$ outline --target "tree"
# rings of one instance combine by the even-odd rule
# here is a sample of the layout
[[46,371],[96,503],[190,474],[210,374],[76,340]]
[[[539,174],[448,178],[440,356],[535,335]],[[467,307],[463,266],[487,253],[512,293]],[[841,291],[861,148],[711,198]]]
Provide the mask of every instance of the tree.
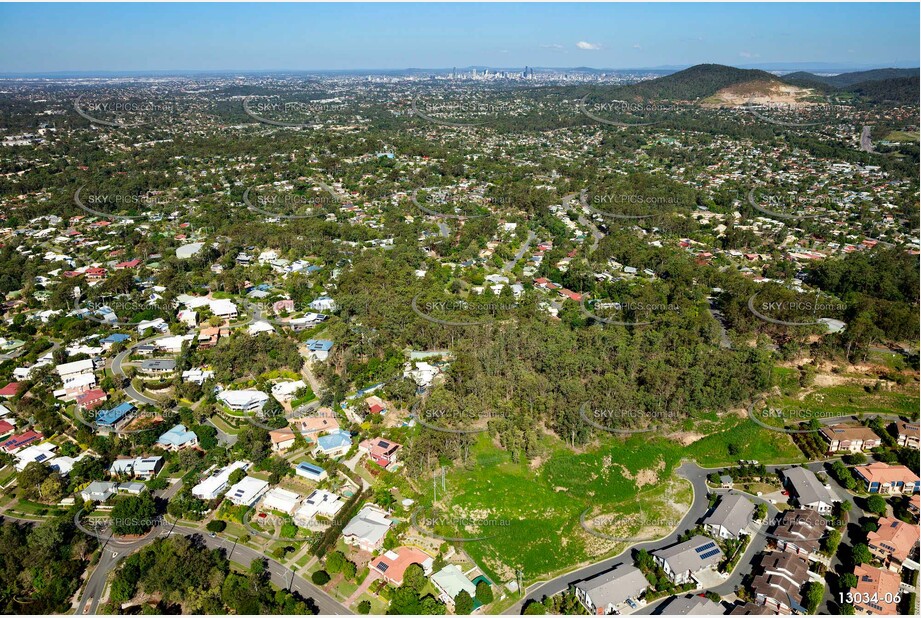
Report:
[[867,510],[877,515],[882,516],[886,515],[887,505],[885,499],[878,495],[871,495],[867,501]]
[[213,519],[207,523],[206,528],[209,532],[219,533],[224,531],[226,529],[227,525],[226,521],[218,519]]
[[371,605],[370,601],[366,600],[362,600],[358,605],[357,609],[358,609],[359,614],[365,615],[369,614],[371,609]]
[[406,568],[404,572],[404,586],[406,586],[417,592],[421,591],[424,587],[426,583],[426,580],[423,569],[419,564],[413,563]]
[[61,477],[57,472],[52,472],[42,483],[40,489],[40,494],[43,501],[54,503],[58,502],[63,494],[64,488]]
[[804,589],[803,598],[809,614],[814,614],[822,600],[824,595],[824,586],[818,582],[809,582]]
[[460,615],[467,615],[471,613],[473,608],[473,600],[466,590],[461,590],[454,599],[455,605],[455,614]]
[[246,471],[240,468],[233,470],[228,479],[228,484],[233,485],[239,482],[246,477]]
[[531,600],[524,608],[523,615],[545,615],[547,611],[545,606],[537,601]]
[[150,494],[145,492],[139,496],[129,496],[118,501],[113,508],[111,516],[113,533],[121,535],[139,535],[147,533],[156,523],[156,505]]
[[861,544],[854,545],[852,552],[852,558],[855,565],[870,563],[872,559],[872,555],[866,544]]
[[476,584],[475,598],[483,605],[487,605],[492,602],[494,598],[491,586],[486,581],[482,580]]
[[858,583],[856,575],[853,573],[846,573],[840,576],[839,583],[839,587],[842,590],[849,590],[856,587]]
[[38,462],[31,462],[18,474],[17,482],[20,492],[21,497],[28,499],[33,499],[39,496],[42,484],[50,474],[50,470],[44,465]]
[[344,565],[347,560],[343,553],[337,550],[328,555],[326,561],[326,570],[331,574],[336,574],[342,572]]
[[312,582],[316,585],[320,586],[324,585],[330,581],[330,576],[325,570],[319,570],[314,572],[311,578]]

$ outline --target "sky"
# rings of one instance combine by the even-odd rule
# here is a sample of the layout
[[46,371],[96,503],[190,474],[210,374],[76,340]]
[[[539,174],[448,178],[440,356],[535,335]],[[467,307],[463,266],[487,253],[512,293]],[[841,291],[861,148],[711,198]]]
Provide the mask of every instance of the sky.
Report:
[[781,69],[786,62],[849,67],[919,67],[919,3],[714,3],[607,4],[589,3],[536,3],[526,4],[436,3],[262,4],[249,3],[149,4],[28,4],[0,3],[0,73],[143,71],[237,71],[441,68],[477,66],[508,67],[587,67],[620,69],[687,66],[704,62]]

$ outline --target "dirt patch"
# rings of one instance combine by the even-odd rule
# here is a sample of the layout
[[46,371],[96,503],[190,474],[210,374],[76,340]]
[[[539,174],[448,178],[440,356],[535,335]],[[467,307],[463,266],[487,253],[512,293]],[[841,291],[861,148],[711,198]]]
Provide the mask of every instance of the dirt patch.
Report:
[[705,437],[705,434],[693,432],[678,432],[668,436],[669,438],[677,441],[683,446],[688,446]]

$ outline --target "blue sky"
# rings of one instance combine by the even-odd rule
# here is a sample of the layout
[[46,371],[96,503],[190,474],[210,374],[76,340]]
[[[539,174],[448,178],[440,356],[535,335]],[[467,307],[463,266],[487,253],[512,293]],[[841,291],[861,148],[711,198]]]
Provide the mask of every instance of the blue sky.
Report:
[[766,65],[797,62],[832,63],[849,67],[919,66],[919,7],[918,3],[700,4],[367,4],[0,4],[0,72],[101,71],[439,68],[469,65],[634,68],[714,62],[735,65]]

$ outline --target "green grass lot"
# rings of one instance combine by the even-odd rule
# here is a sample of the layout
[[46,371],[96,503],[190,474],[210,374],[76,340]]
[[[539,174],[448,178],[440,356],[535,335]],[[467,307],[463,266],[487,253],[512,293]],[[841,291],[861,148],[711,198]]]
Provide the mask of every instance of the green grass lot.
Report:
[[384,615],[389,603],[374,595],[367,593],[363,593],[356,602],[353,607],[356,611],[358,606],[361,602],[366,600],[370,602],[371,606],[370,614],[375,615]]
[[800,399],[793,395],[772,398],[768,400],[768,406],[778,408],[792,408],[819,411],[829,416],[869,414],[880,413],[897,414],[917,418],[920,401],[916,385],[908,385],[912,388],[888,391],[868,392],[863,386],[854,384],[844,384],[842,385],[820,388]]
[[[804,459],[787,434],[762,429],[746,418],[735,416],[716,418],[696,420],[694,430],[706,436],[687,446],[665,437],[637,434],[625,439],[605,435],[596,446],[577,454],[552,437],[543,438],[548,455],[534,468],[526,462],[512,462],[509,454],[497,448],[484,434],[470,453],[476,465],[452,471],[447,478],[448,504],[439,499],[440,517],[488,520],[492,523],[457,529],[436,526],[435,531],[445,536],[486,536],[490,538],[464,544],[466,550],[494,582],[504,582],[514,578],[514,568],[524,569],[526,581],[535,581],[547,575],[571,569],[575,565],[618,553],[627,544],[603,540],[584,532],[578,518],[587,507],[592,515],[635,517],[641,510],[647,520],[664,511],[669,503],[690,505],[690,487],[673,474],[683,459],[692,459],[709,468],[744,459],[790,462]],[[679,519],[685,511],[677,511],[662,519]],[[646,539],[649,535],[637,528],[629,532]],[[430,506],[431,493],[420,501]],[[729,453],[730,444],[739,450],[734,456]]]
[[228,434],[235,435],[241,430],[230,425],[222,419],[219,415],[216,414],[209,419],[215,425],[222,431]]
[[892,131],[886,135],[884,139],[885,141],[900,142],[913,142],[917,143],[919,140],[919,132]]

